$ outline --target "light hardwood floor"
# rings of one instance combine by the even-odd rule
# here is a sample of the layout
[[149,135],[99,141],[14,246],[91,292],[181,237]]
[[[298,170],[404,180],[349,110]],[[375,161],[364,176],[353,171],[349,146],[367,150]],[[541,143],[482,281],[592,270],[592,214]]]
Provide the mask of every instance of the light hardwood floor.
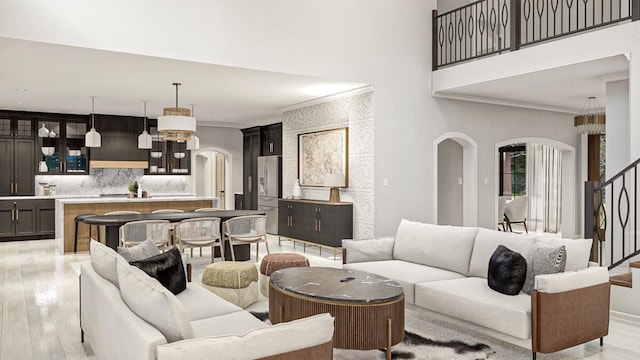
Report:
[[[55,359],[94,359],[91,349],[80,342],[78,284],[78,278],[70,263],[89,260],[88,253],[71,254],[62,256],[55,254],[55,245],[53,240],[42,240],[38,241],[6,242],[0,243],[0,360]],[[601,352],[597,341],[566,351],[571,355],[590,360],[640,360],[640,326],[613,318],[611,322],[610,335],[605,338],[605,346]],[[316,248],[307,248],[306,255],[314,266],[325,266],[340,267],[341,261],[330,260],[327,250],[320,257]],[[269,244],[271,252],[294,251],[291,242],[284,242],[278,247],[277,237],[270,237]],[[544,354],[540,354],[538,358],[544,360]],[[298,246],[295,251],[300,251],[302,246]]]

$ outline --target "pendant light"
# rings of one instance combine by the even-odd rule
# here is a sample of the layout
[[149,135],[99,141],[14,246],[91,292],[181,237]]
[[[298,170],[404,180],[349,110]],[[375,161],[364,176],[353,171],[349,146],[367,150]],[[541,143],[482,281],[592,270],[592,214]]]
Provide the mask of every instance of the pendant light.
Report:
[[152,147],[152,139],[151,135],[147,132],[147,100],[143,101],[144,105],[144,126],[143,131],[138,137],[138,148],[141,149],[151,149]]
[[95,147],[101,147],[101,135],[95,130],[94,107],[95,100],[96,96],[91,96],[92,102],[91,123],[91,127],[90,131],[85,134],[85,146],[90,148]]
[[580,134],[595,135],[604,134],[606,131],[606,114],[600,106],[595,97],[588,97],[579,115],[574,117],[574,125]]
[[[199,139],[195,134],[190,137],[192,138],[188,140],[186,144],[186,149],[189,150],[198,150],[199,148]],[[193,117],[194,115],[194,105],[191,105],[191,113]]]
[[191,116],[191,111],[186,108],[178,108],[178,88],[182,83],[172,83],[176,88],[176,106],[173,108],[164,108],[163,115],[158,117],[158,131],[162,133],[165,140],[168,141],[189,141],[196,129],[196,119]]

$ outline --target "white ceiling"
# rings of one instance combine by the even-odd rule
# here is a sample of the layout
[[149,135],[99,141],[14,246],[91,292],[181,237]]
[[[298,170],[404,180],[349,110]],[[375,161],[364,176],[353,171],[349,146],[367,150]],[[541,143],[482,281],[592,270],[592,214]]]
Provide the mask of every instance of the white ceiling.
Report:
[[583,107],[588,96],[596,96],[601,107],[606,107],[606,81],[623,79],[628,77],[628,61],[624,55],[615,56],[527,74],[464,86],[438,93],[436,96],[481,102],[494,103],[523,107],[538,108],[577,114]]
[[151,119],[161,115],[163,107],[175,107],[175,89],[172,82],[182,82],[179,91],[179,106],[189,108],[194,104],[194,113],[199,125],[208,125],[244,127],[281,121],[281,108],[361,87],[365,84],[238,68],[89,49],[4,38],[0,38],[0,109],[87,114],[91,112],[90,96],[95,95],[95,113],[143,116],[143,100],[148,100],[147,114]]

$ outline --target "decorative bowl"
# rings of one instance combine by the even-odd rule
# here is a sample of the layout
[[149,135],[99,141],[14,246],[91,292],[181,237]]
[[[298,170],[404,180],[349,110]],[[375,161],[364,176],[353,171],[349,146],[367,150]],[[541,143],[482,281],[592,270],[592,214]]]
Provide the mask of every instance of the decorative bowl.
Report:
[[43,147],[41,148],[43,155],[48,156],[49,156],[53,155],[55,151],[55,147]]
[[183,152],[176,152],[172,154],[174,155],[173,156],[178,159],[181,159],[185,157],[187,155]]
[[150,154],[151,157],[154,158],[161,158],[163,155],[164,154],[160,151],[151,151]]

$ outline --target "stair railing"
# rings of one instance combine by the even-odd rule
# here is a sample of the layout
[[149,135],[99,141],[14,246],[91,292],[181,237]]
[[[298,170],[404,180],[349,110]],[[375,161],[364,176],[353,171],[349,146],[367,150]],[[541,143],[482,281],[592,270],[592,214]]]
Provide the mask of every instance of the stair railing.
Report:
[[608,264],[609,269],[616,267],[633,257],[640,255],[640,249],[638,245],[638,210],[638,168],[640,164],[640,159],[638,159],[610,179],[601,184],[597,182],[585,182],[585,237],[594,239],[594,247],[592,253],[592,261],[598,261],[600,265]]

